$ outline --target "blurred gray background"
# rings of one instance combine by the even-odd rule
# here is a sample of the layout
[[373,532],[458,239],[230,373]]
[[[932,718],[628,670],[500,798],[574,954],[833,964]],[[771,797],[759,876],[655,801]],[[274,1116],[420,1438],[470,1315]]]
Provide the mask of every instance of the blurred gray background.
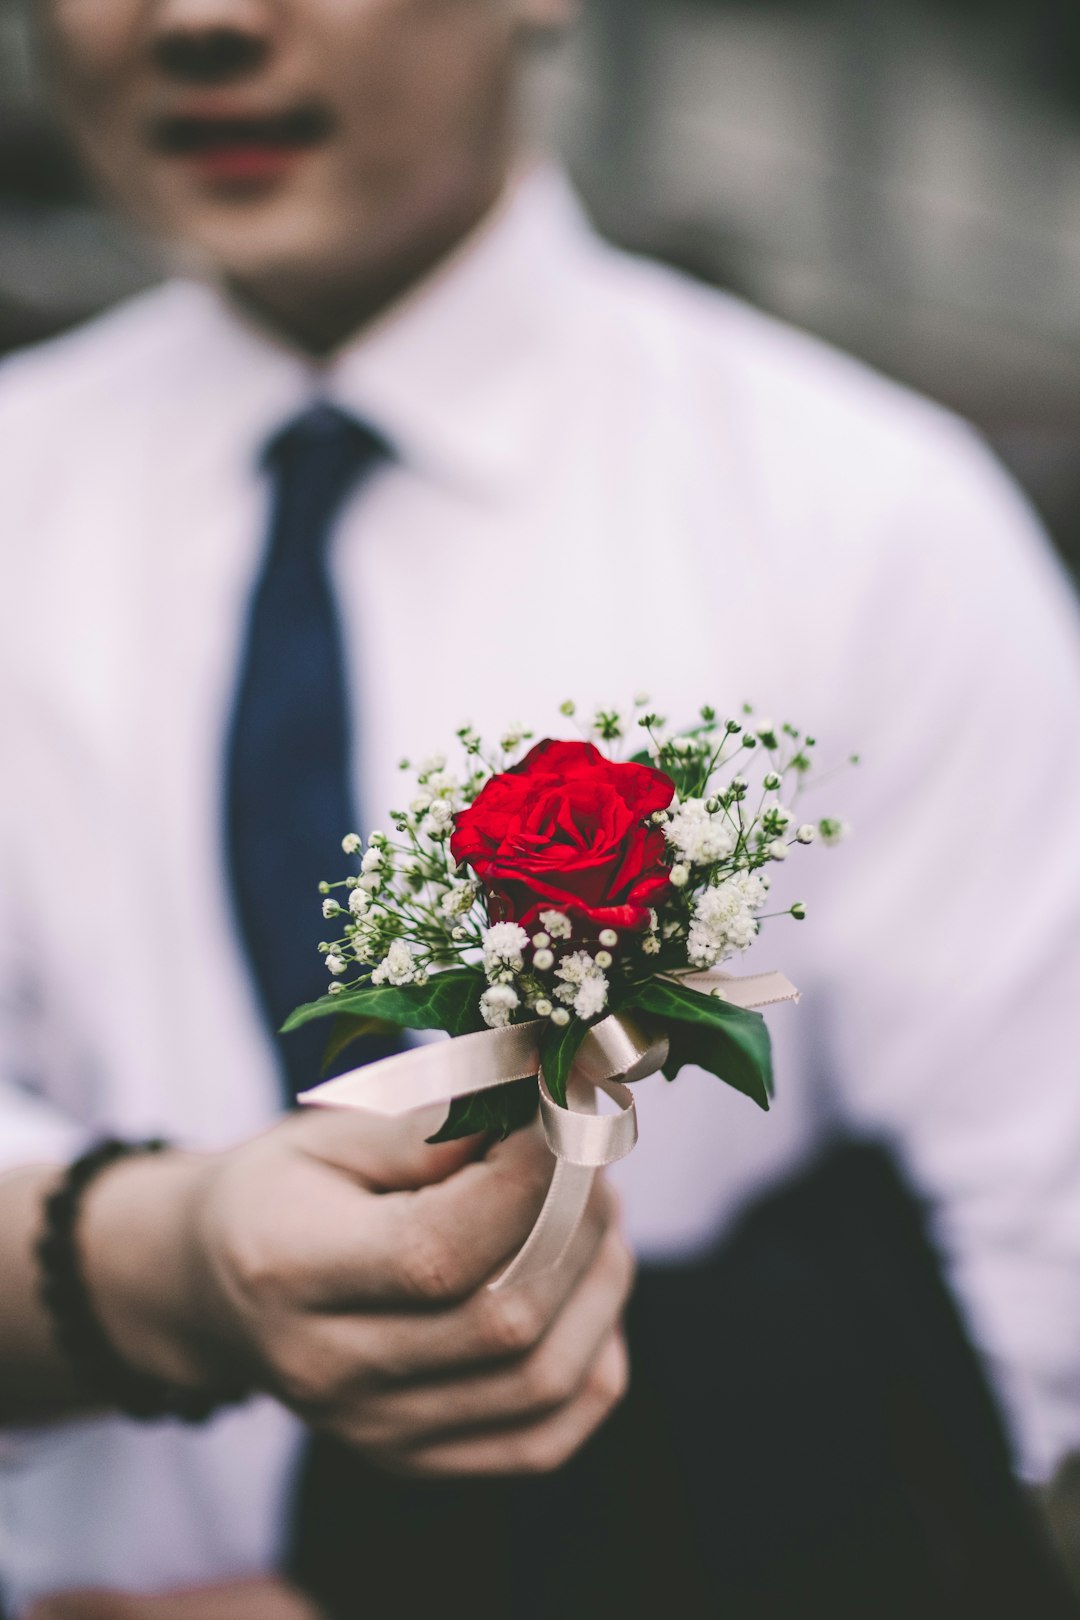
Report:
[[[1080,9],[1079,0],[586,0],[580,23],[564,41],[537,51],[533,116],[548,127],[601,226],[621,241],[645,249],[850,349],[974,419],[1023,481],[1070,565],[1080,571]],[[0,353],[60,330],[144,283],[156,274],[149,255],[95,208],[43,104],[33,60],[28,0],[0,0]],[[1073,1570],[1080,1574],[1080,1468],[1077,1464],[1048,1496],[1051,1518]]]

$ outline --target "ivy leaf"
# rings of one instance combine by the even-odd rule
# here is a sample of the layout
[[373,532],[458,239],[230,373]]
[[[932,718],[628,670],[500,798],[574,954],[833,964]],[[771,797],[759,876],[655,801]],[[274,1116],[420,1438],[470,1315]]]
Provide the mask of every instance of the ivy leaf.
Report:
[[345,1016],[380,1020],[395,1026],[413,1029],[442,1029],[453,1035],[471,1033],[485,1027],[479,1011],[479,999],[486,982],[479,969],[459,968],[436,973],[423,985],[363,985],[336,995],[327,995],[294,1010],[282,1027],[283,1034],[319,1018]]
[[764,1110],[769,1109],[772,1090],[771,1043],[767,1026],[761,1014],[740,1008],[715,996],[703,994],[675,982],[657,979],[637,987],[633,995],[633,1005],[663,1020],[671,1051],[663,1072],[671,1080],[685,1064],[700,1066],[752,1099]]
[[489,1090],[453,1099],[446,1121],[436,1134],[426,1140],[430,1143],[439,1143],[482,1132],[494,1132],[502,1139],[528,1124],[535,1114],[538,1102],[538,1092],[535,1078],[527,1077]]
[[540,1055],[545,1079],[552,1096],[560,1106],[565,1107],[567,1082],[577,1052],[588,1031],[589,1026],[579,1018],[573,1016],[567,1025],[560,1027],[550,1024],[541,1038]]
[[[331,1028],[330,1036],[322,1057],[322,1070],[324,1074],[353,1043],[367,1036],[385,1036],[394,1033],[400,1026],[381,1019],[347,1014],[336,1018]],[[334,998],[335,1003],[342,998]]]

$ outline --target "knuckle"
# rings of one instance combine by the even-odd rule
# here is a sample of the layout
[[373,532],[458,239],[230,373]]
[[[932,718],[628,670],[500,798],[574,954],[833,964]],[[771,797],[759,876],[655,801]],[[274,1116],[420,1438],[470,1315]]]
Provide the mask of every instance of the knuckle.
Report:
[[522,1372],[522,1381],[524,1394],[529,1407],[536,1410],[550,1410],[562,1406],[574,1393],[579,1381],[573,1368],[542,1349],[532,1355]]
[[247,1225],[229,1234],[224,1246],[226,1262],[236,1285],[243,1296],[261,1306],[279,1299],[289,1291],[289,1271],[280,1248],[272,1242],[268,1233],[259,1227]]
[[521,1473],[540,1475],[552,1473],[568,1461],[584,1437],[581,1432],[566,1432],[558,1429],[553,1425],[546,1425],[528,1438],[523,1444],[517,1467]]
[[285,1338],[275,1346],[271,1370],[278,1393],[286,1404],[309,1413],[324,1411],[333,1405],[338,1392],[338,1380],[325,1358],[309,1343]]
[[482,1325],[481,1337],[483,1348],[495,1357],[519,1356],[528,1353],[539,1341],[546,1325],[537,1303],[521,1290],[510,1289],[486,1296],[485,1320]]
[[422,1300],[435,1304],[449,1302],[459,1297],[467,1288],[466,1271],[462,1256],[430,1220],[416,1217],[406,1228],[402,1245],[400,1262],[402,1275],[409,1290]]

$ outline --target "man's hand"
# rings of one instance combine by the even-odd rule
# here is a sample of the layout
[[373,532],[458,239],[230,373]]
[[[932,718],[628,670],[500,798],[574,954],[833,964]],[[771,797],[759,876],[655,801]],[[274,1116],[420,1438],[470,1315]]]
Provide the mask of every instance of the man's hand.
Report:
[[98,1590],[65,1592],[39,1601],[28,1612],[25,1620],[320,1620],[319,1611],[301,1594],[281,1581],[258,1579],[164,1594],[138,1595]]
[[[532,1472],[558,1467],[593,1432],[624,1392],[628,1372],[619,1321],[631,1282],[632,1262],[617,1229],[614,1196],[600,1179],[573,1247],[559,1268],[534,1282],[491,1294],[486,1286],[524,1241],[539,1211],[551,1174],[552,1159],[537,1132],[522,1132],[477,1158],[477,1141],[430,1147],[414,1137],[408,1146],[370,1117],[314,1111],[289,1119],[249,1144],[213,1157],[131,1161],[109,1170],[87,1200],[83,1236],[89,1279],[109,1336],[132,1363],[160,1376],[198,1385],[238,1374],[391,1469],[423,1475]],[[168,1241],[141,1245],[140,1233],[163,1227]],[[165,1210],[159,1201],[171,1175],[173,1183]]]

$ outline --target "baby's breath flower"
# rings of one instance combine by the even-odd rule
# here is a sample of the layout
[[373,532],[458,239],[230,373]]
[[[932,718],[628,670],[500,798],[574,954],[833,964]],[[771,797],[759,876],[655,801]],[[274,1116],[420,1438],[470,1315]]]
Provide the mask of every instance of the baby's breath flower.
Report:
[[377,846],[371,846],[365,852],[361,861],[361,872],[367,874],[378,871],[385,863],[385,856],[383,850]]
[[357,853],[360,850],[362,842],[358,833],[353,832],[348,834],[343,837],[341,846],[344,853],[350,855]]
[[445,799],[436,799],[432,804],[422,824],[422,830],[426,836],[437,839],[447,836],[453,824],[453,809]]
[[414,818],[420,818],[425,814],[432,804],[432,795],[425,792],[414,797],[409,803],[409,811]]
[[328,988],[328,993],[331,995],[336,995],[342,993],[345,987],[338,981],[333,981]]
[[758,925],[753,913],[765,903],[769,886],[764,878],[754,874],[736,874],[722,883],[706,889],[695,903],[687,944],[688,958],[695,966],[707,968],[748,947],[756,936]]
[[607,1002],[608,980],[594,958],[583,950],[567,955],[560,963],[556,971],[556,978],[562,981],[556,988],[556,996],[561,1002],[571,1005],[578,1016],[584,1019],[594,1018],[602,1011]]
[[331,898],[325,898],[322,904],[322,914],[325,919],[329,919],[339,914],[343,910],[338,902]]
[[457,879],[453,881],[450,887],[442,896],[439,903],[439,910],[445,917],[454,918],[464,915],[470,910],[477,896],[477,886],[470,881]]
[[644,954],[649,955],[653,955],[658,954],[661,948],[661,943],[656,934],[646,934],[641,941],[641,948]]
[[606,970],[612,966],[613,958],[609,951],[601,949],[596,952],[594,957],[597,967]]
[[797,920],[804,920],[807,914],[806,905],[801,902],[796,902],[791,906],[790,911],[791,916]]
[[570,1018],[570,1013],[564,1006],[554,1006],[549,1016],[551,1023],[559,1027],[564,1027],[569,1024]]
[[618,943],[618,934],[614,929],[606,928],[600,931],[599,938],[600,945],[608,949],[614,948]]
[[764,852],[768,859],[775,861],[785,861],[788,857],[788,846],[781,840],[777,839],[770,842],[764,847]]
[[371,976],[372,983],[379,984],[388,982],[393,985],[404,985],[414,981],[416,974],[415,960],[412,949],[406,941],[398,939],[391,943],[384,959],[373,970]]
[[547,933],[540,931],[532,936],[532,944],[536,949],[541,950],[548,948],[551,943],[551,938]]
[[346,963],[343,957],[334,952],[328,952],[325,957],[325,964],[329,972],[335,976],[344,973],[346,967]]
[[817,830],[814,825],[808,823],[800,826],[795,835],[798,842],[802,844],[810,844],[817,838]]
[[539,972],[548,972],[553,966],[555,960],[553,952],[547,948],[541,948],[535,952],[533,959],[533,966]]
[[851,830],[850,824],[845,821],[832,818],[824,818],[817,824],[823,842],[829,846],[834,846],[844,841],[850,836]]
[[711,865],[729,856],[736,848],[737,834],[724,814],[709,813],[706,802],[698,798],[689,798],[681,802],[664,829],[665,837],[686,865]]
[[523,951],[528,944],[528,934],[516,923],[504,922],[495,924],[486,929],[482,937],[483,963],[486,976],[491,980],[499,976],[520,972],[523,966]]
[[538,1018],[545,1018],[551,1016],[553,1009],[553,1005],[551,1001],[545,998],[540,998],[533,1004],[533,1009]]
[[446,754],[438,753],[429,757],[421,762],[418,775],[421,781],[425,781],[430,775],[445,770],[447,763]]
[[689,868],[683,864],[677,864],[672,867],[669,875],[671,884],[677,888],[682,888],[686,886],[689,880]]
[[488,1027],[495,1028],[506,1027],[510,1022],[511,1014],[519,1004],[519,997],[513,987],[507,984],[495,984],[488,987],[480,997],[480,1012]]
[[556,910],[548,910],[541,913],[539,919],[552,939],[569,939],[572,934],[572,925],[568,916],[563,912]]
[[360,916],[368,909],[371,903],[370,893],[363,887],[358,886],[353,888],[350,894],[348,903],[349,911],[355,916]]

